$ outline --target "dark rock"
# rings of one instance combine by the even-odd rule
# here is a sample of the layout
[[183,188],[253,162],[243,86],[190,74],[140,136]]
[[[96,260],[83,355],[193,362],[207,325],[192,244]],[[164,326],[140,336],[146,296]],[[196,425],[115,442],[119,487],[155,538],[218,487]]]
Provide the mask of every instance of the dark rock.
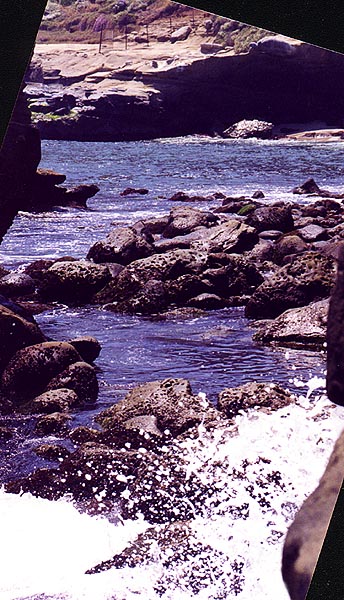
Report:
[[43,416],[38,419],[35,428],[35,433],[40,436],[44,436],[54,434],[60,434],[66,431],[68,421],[72,418],[67,414],[58,412]]
[[270,139],[272,135],[273,125],[272,123],[261,121],[256,119],[252,120],[243,120],[231,126],[222,133],[223,137],[230,138],[247,138]]
[[144,236],[138,235],[134,229],[130,227],[122,227],[114,230],[103,240],[96,242],[90,249],[86,257],[97,263],[101,263],[112,262],[126,265],[136,260],[149,256],[153,253],[153,249],[151,245]]
[[[32,319],[29,321],[21,315],[15,313],[7,307],[0,305],[0,371],[2,371],[12,357],[18,350],[37,343],[45,341],[45,337],[37,325]],[[11,304],[15,310],[16,305]],[[20,312],[26,313],[24,310]]]
[[253,199],[260,199],[265,197],[264,193],[260,190],[258,190],[254,192],[252,196]]
[[344,331],[343,327],[344,321],[344,242],[339,246],[338,263],[338,268],[336,284],[330,300],[328,317],[327,338],[327,391],[329,399],[333,402],[340,405],[344,405]]
[[131,418],[143,415],[156,416],[158,429],[163,432],[168,429],[172,435],[176,436],[201,422],[207,417],[215,419],[217,415],[216,411],[198,396],[193,395],[189,382],[184,379],[167,379],[160,381],[154,381],[136,387],[122,400],[96,417],[97,421],[106,429],[119,425]]
[[192,307],[179,307],[181,308],[172,309],[167,312],[161,313],[159,315],[159,320],[183,320],[199,318],[205,315],[206,311]]
[[73,304],[88,302],[95,293],[104,287],[111,278],[108,268],[106,266],[94,264],[93,262],[84,260],[76,260],[72,261],[60,261],[53,264],[46,272],[42,283],[41,294],[46,299],[51,299]]
[[218,218],[214,214],[197,209],[185,206],[178,206],[171,209],[167,226],[163,232],[163,237],[170,238],[180,235],[184,235],[189,233],[197,227],[210,227],[218,222]]
[[65,458],[70,455],[70,451],[63,446],[56,444],[42,444],[33,449],[35,454],[40,457],[50,461],[58,461]]
[[160,216],[162,217],[157,217],[137,222],[132,227],[139,235],[143,235],[162,234],[168,223],[169,217],[167,216]]
[[95,368],[87,363],[80,361],[69,365],[55,377],[51,380],[47,388],[48,391],[53,390],[57,390],[61,388],[66,388],[74,391],[78,398],[79,404],[88,403],[92,403],[96,401],[99,391]]
[[282,236],[283,235],[281,231],[279,230],[266,230],[259,233],[259,239],[268,240],[276,240]]
[[291,205],[284,205],[282,206],[272,205],[258,208],[254,212],[250,213],[246,220],[247,224],[254,228],[259,232],[266,230],[279,230],[285,233],[294,229],[294,223],[292,213]]
[[8,427],[0,425],[0,441],[7,441],[13,438],[13,430]]
[[319,187],[313,178],[309,179],[299,186],[294,188],[292,191],[293,194],[320,194],[321,191]]
[[282,237],[274,244],[273,251],[271,255],[273,260],[278,264],[284,264],[284,259],[288,256],[293,256],[301,254],[309,249],[309,246],[299,235],[291,234]]
[[86,208],[87,206],[87,200],[95,195],[100,189],[97,185],[93,184],[83,184],[76,187],[67,190],[65,196],[64,201],[65,205],[77,207]]
[[191,298],[187,303],[187,305],[193,307],[205,310],[215,310],[223,308],[227,305],[226,300],[214,294],[207,293],[203,293]]
[[29,400],[42,393],[52,378],[65,369],[69,365],[81,359],[74,347],[65,342],[44,342],[29,346],[18,351],[12,358],[3,372],[1,380],[2,391],[17,405],[22,404],[25,400]]
[[261,409],[265,412],[269,413],[289,405],[294,402],[294,398],[285,390],[281,387],[273,383],[263,383],[251,382],[235,388],[227,388],[219,393],[217,408],[221,411],[225,413],[228,418],[233,418],[242,411],[246,411],[252,408],[256,408]]
[[90,363],[94,362],[99,355],[101,351],[101,346],[98,340],[91,336],[84,336],[82,337],[73,339],[68,341],[77,351],[82,358],[85,362]]
[[13,298],[26,296],[30,296],[34,293],[36,286],[34,280],[28,275],[24,273],[14,272],[4,276],[0,280],[0,293],[8,297]]
[[209,287],[199,276],[190,274],[185,274],[172,281],[168,282],[168,286],[166,283],[166,289],[168,297],[168,304],[185,305],[188,300],[196,294],[200,294],[207,291]]
[[79,426],[71,431],[69,434],[69,437],[72,442],[79,445],[88,442],[97,442],[99,439],[100,431],[95,429],[90,428],[85,426]]
[[120,193],[121,196],[136,195],[147,195],[149,192],[150,191],[144,188],[129,188],[131,187],[127,188]]
[[245,309],[245,315],[249,318],[263,319],[276,317],[286,310],[307,305],[311,302],[323,299],[329,296],[334,285],[335,277],[335,261],[318,253],[312,252],[308,252],[296,257],[291,263],[281,268],[255,290]]
[[131,314],[156,314],[166,309],[168,304],[168,296],[165,284],[161,281],[153,279],[143,283],[139,290],[132,296],[122,301],[113,303],[105,304],[103,308],[115,312],[123,312]]
[[326,329],[329,300],[325,299],[300,308],[290,309],[286,311],[274,320],[260,321],[257,325],[257,330],[253,337],[254,340],[279,346],[301,349],[316,350],[323,350],[326,339]]
[[283,549],[282,568],[282,575],[290,596],[291,600],[305,600],[325,537],[336,502],[342,486],[344,466],[344,434],[342,433],[337,441],[325,471],[316,490],[307,498],[298,513],[287,534]]
[[57,261],[53,260],[45,259],[40,259],[35,261],[26,267],[23,272],[28,275],[34,280],[41,281],[44,277],[45,272]]
[[73,390],[61,387],[44,393],[30,401],[30,406],[31,412],[38,413],[43,413],[50,414],[60,412],[66,412],[71,408],[75,408],[79,403],[77,394]]
[[202,43],[200,47],[200,50],[202,54],[215,54],[219,52],[225,48],[222,44],[212,43]]
[[65,182],[66,178],[66,175],[58,173],[52,170],[39,168],[38,170],[37,168],[37,173],[42,180],[44,180],[46,185],[51,186],[59,185]]

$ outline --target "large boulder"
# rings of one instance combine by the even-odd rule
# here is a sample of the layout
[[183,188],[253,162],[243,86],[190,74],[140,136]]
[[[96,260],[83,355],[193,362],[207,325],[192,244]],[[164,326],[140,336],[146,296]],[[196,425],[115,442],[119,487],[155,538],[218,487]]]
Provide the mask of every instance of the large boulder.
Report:
[[207,245],[208,251],[214,253],[218,252],[233,253],[240,253],[251,250],[258,241],[258,236],[256,230],[252,227],[236,219],[230,219],[211,229],[207,241]]
[[178,29],[172,32],[170,36],[170,40],[172,44],[179,41],[183,41],[187,39],[191,33],[193,29],[189,26],[183,26]]
[[218,217],[210,212],[202,211],[198,209],[187,206],[176,206],[171,209],[169,216],[167,225],[163,232],[163,237],[170,238],[180,235],[184,235],[189,233],[197,227],[210,227],[218,222]]
[[268,139],[272,137],[273,124],[265,121],[260,121],[256,119],[250,120],[245,119],[241,121],[234,124],[225,130],[222,135],[226,138],[251,138]]
[[217,408],[229,418],[233,418],[242,411],[247,411],[248,409],[255,408],[261,409],[266,412],[270,412],[285,407],[294,401],[293,397],[285,390],[281,387],[273,383],[251,382],[235,388],[227,388],[219,393]]
[[139,235],[132,227],[121,227],[111,231],[105,239],[97,242],[91,247],[86,257],[97,263],[102,263],[111,262],[126,265],[134,261],[148,256],[153,253],[153,248],[147,239],[147,236]]
[[291,205],[282,204],[282,205],[277,204],[275,205],[266,206],[258,208],[249,214],[246,221],[248,225],[255,228],[259,232],[270,230],[278,230],[284,233],[291,231],[294,227],[294,223],[292,214]]
[[115,427],[131,418],[143,415],[154,415],[157,419],[157,426],[163,432],[168,429],[172,435],[176,436],[207,419],[216,420],[219,416],[216,410],[200,397],[193,395],[190,384],[186,379],[166,379],[159,381],[154,381],[140,385],[131,390],[123,400],[98,415],[97,419],[104,428]]
[[69,365],[81,360],[80,356],[73,346],[65,342],[44,342],[29,346],[16,352],[4,370],[1,379],[1,389],[4,394],[9,397],[14,404],[18,405],[42,393],[46,388],[51,379],[60,373]]
[[71,408],[75,408],[78,404],[78,397],[72,389],[62,388],[47,391],[33,399],[30,403],[30,410],[34,413],[43,413],[50,414],[58,412],[66,412]]
[[36,324],[27,320],[22,316],[16,313],[4,306],[0,304],[0,371],[2,371],[13,355],[19,350],[28,346],[45,341],[45,337]]
[[291,263],[281,268],[257,288],[251,297],[245,309],[245,315],[249,318],[263,319],[276,317],[289,308],[301,307],[313,302],[329,297],[334,285],[336,265],[334,259],[315,252],[308,252],[296,257]]
[[36,286],[35,281],[28,274],[16,272],[13,272],[6,275],[0,279],[0,293],[10,298],[29,296],[33,294],[35,290]]
[[339,492],[342,486],[344,467],[344,433],[342,433],[336,443],[328,464],[316,490],[305,501],[288,531],[284,545],[282,563],[282,572],[291,600],[305,600],[312,577],[326,534]]
[[257,330],[253,337],[254,340],[279,346],[304,349],[322,350],[326,341],[326,334],[327,318],[329,303],[329,299],[324,299],[304,307],[296,308],[287,310],[274,320],[260,321],[257,324]]
[[72,261],[63,261],[54,263],[46,272],[44,276],[41,292],[44,298],[61,301],[71,304],[75,304],[88,302],[94,294],[105,286],[111,278],[110,272],[106,266],[94,264],[93,262],[85,260],[74,260]]

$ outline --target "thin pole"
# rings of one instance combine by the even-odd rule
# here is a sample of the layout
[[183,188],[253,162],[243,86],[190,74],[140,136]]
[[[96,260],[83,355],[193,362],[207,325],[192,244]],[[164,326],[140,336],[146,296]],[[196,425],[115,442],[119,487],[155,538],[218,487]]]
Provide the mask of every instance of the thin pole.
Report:
[[101,25],[100,33],[99,48],[99,53],[101,53],[102,46],[103,30],[103,25]]

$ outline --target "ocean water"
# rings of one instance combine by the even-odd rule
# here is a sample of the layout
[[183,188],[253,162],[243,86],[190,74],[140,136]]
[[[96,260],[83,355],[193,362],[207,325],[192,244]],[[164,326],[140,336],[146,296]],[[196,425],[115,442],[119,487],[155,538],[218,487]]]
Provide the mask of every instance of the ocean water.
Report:
[[[26,495],[19,497],[0,491],[0,520],[5,542],[0,552],[2,568],[0,596],[6,600],[60,598],[71,600],[145,599],[156,600],[237,598],[249,600],[255,593],[261,600],[288,599],[280,572],[283,539],[295,513],[307,495],[315,488],[343,425],[344,410],[331,404],[325,396],[325,354],[319,353],[277,350],[259,346],[252,341],[252,331],[241,309],[214,311],[204,317],[185,321],[164,321],[109,313],[93,307],[73,309],[60,305],[36,318],[46,334],[59,340],[85,334],[96,335],[103,345],[97,364],[100,390],[97,408],[75,414],[73,425],[91,424],[94,413],[123,397],[127,390],[140,382],[174,376],[190,379],[194,393],[203,393],[214,403],[219,390],[254,380],[279,383],[296,393],[296,404],[270,415],[253,412],[237,417],[238,435],[230,436],[223,431],[213,438],[201,431],[199,440],[176,444],[174,450],[205,483],[216,490],[217,506],[204,506],[204,512],[189,523],[195,539],[206,547],[201,557],[188,556],[182,564],[167,563],[158,546],[143,566],[85,575],[85,571],[118,552],[150,526],[143,520],[126,522],[80,513],[68,497],[54,503]],[[205,195],[218,191],[231,195],[250,195],[259,188],[266,194],[266,202],[281,200],[296,201],[290,189],[312,176],[322,188],[344,192],[344,146],[340,143],[230,141],[195,137],[144,142],[112,143],[43,142],[42,166],[67,174],[67,186],[96,182],[102,190],[89,202],[89,210],[64,209],[38,214],[20,213],[0,248],[0,262],[13,269],[39,258],[67,255],[84,258],[89,247],[118,224],[131,224],[147,216],[167,214],[172,205],[168,198],[177,191]],[[43,440],[33,437],[31,420],[7,419],[17,429],[13,440],[1,448],[0,475],[3,482],[48,464],[34,455],[31,449]],[[128,187],[147,187],[148,195],[122,198],[119,192]],[[219,202],[209,201],[195,204],[202,208],[214,208]],[[269,502],[258,502],[252,489],[262,492]],[[242,472],[242,478],[233,477],[235,472]]]

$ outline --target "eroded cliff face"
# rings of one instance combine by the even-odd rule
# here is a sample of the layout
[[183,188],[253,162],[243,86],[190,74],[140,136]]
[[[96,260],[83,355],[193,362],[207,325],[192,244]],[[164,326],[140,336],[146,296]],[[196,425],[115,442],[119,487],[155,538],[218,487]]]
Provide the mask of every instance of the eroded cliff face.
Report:
[[41,158],[41,145],[39,132],[31,123],[31,118],[26,99],[22,91],[18,97],[12,116],[0,153],[0,242],[6,233],[18,211],[23,207],[28,189],[34,177]]
[[331,126],[342,127],[344,111],[344,56],[299,42],[268,38],[259,42],[245,54],[234,54],[229,48],[214,55],[203,55],[199,48],[166,44],[156,45],[147,49],[133,49],[132,55],[124,53],[122,48],[107,51],[100,56],[96,48],[81,47],[75,50],[76,59],[72,65],[70,55],[71,49],[61,49],[55,58],[51,51],[47,60],[47,49],[42,46],[36,57],[36,65],[32,72],[35,80],[28,87],[33,115],[43,138],[100,141],[114,141],[148,139],[193,134],[208,134],[221,133],[232,124],[243,119],[258,119],[271,122],[275,125],[321,121]]

